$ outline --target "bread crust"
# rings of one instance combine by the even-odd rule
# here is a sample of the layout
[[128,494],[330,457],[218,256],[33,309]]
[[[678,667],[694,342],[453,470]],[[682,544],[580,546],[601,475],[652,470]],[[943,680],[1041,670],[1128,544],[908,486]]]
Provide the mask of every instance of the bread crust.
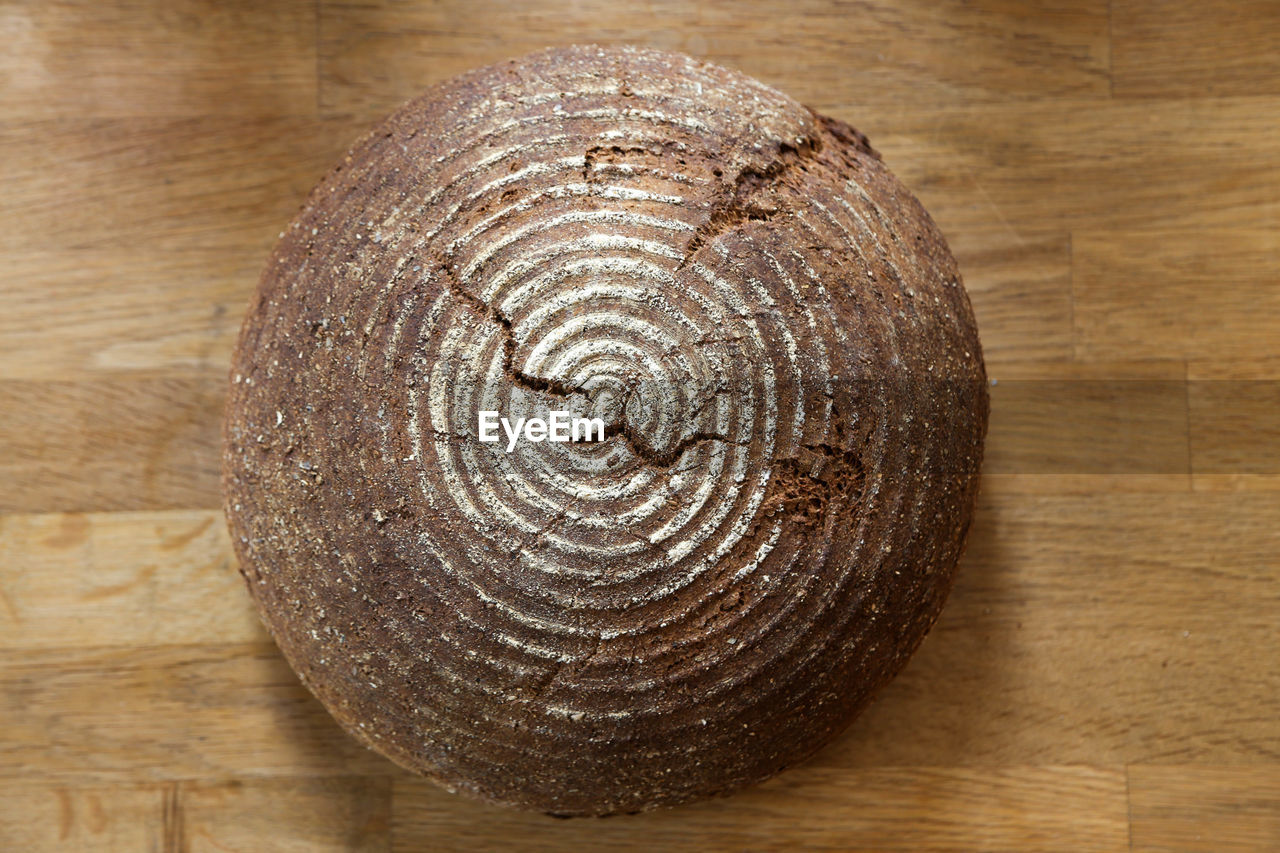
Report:
[[[859,132],[741,74],[687,57],[643,49],[580,46],[548,50],[469,73],[429,90],[365,135],[315,189],[270,256],[235,349],[224,433],[224,503],[241,571],[269,629],[294,669],[341,725],[368,746],[447,787],[506,804],[568,816],[631,812],[727,792],[802,761],[841,730],[914,651],[943,606],[972,516],[989,409],[975,321],[954,260],[934,223]],[[603,442],[503,446],[476,441],[477,411],[598,410],[609,425]]]

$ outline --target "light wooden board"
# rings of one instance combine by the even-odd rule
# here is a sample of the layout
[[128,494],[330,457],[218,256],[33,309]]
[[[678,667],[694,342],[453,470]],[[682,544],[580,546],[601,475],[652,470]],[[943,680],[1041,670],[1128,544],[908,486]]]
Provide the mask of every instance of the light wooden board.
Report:
[[[0,849],[104,851],[529,849],[1280,850],[1280,93],[1280,5],[1163,0],[664,2],[221,2],[132,3],[16,0],[0,8],[0,419]],[[440,791],[354,744],[300,685],[257,620],[238,574],[218,507],[218,427],[230,350],[265,253],[313,184],[360,131],[404,99],[458,71],[555,43],[648,43],[733,65],[859,127],[928,206],[953,245],[975,306],[994,387],[987,479],[963,568],[943,617],[906,670],[849,730],[806,765],[735,797],[642,816],[565,822],[493,808]]]

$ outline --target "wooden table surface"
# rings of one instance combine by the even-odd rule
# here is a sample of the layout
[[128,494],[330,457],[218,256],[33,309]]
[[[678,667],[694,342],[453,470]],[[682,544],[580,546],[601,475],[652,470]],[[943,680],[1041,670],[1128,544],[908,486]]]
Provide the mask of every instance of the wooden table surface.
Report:
[[[0,850],[790,849],[804,845],[848,849],[1280,849],[1280,5],[1273,0],[902,0],[755,2],[331,2],[327,0],[0,1],[0,757]],[[218,430],[230,349],[264,256],[309,189],[361,129],[430,82],[547,44],[629,41],[693,53],[741,69],[863,129],[949,236],[972,295],[995,387],[986,481],[973,534],[951,602],[916,658],[852,728],[807,765],[729,799],[640,816],[566,822],[480,805],[417,780],[349,740],[296,680],[258,623],[235,569],[218,503]]]

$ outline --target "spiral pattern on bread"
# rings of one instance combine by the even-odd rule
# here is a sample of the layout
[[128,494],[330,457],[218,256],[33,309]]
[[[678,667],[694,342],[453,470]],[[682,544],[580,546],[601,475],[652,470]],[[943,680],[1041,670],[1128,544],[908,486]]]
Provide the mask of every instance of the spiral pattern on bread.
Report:
[[[628,48],[555,49],[460,76],[409,103],[366,136],[316,188],[273,252],[236,347],[226,425],[225,503],[242,571],[271,631],[299,675],[340,722],[367,745],[449,787],[518,806],[569,815],[634,811],[729,791],[801,761],[838,732],[911,655],[945,600],[973,510],[987,414],[984,368],[972,314],[954,261],[934,223],[859,133],[743,75],[678,55]],[[559,412],[600,422],[599,434],[565,441],[503,431]],[[482,411],[508,420],[497,441],[482,440]]]

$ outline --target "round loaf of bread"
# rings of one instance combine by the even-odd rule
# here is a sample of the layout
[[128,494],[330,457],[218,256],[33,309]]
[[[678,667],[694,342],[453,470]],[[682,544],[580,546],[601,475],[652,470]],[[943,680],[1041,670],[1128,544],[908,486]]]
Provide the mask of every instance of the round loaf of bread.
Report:
[[905,663],[941,610],[967,533],[976,493],[988,407],[978,335],[956,265],[934,223],[859,132],[743,75],[680,55],[630,48],[568,47],[464,74],[407,104],[359,142],[315,189],[270,256],[234,355],[225,429],[224,502],[242,572],[271,632],[303,681],[349,733],[380,753],[449,787],[499,802],[568,816],[630,812],[727,792],[800,762],[834,736]]

